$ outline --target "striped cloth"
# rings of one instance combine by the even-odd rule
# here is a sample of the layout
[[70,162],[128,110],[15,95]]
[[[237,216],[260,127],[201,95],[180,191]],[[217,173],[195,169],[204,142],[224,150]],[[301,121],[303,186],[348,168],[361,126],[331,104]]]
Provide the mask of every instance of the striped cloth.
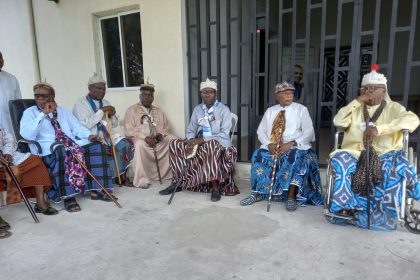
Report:
[[[397,227],[397,214],[395,204],[401,205],[402,197],[402,181],[407,180],[407,196],[419,201],[420,197],[420,183],[415,171],[408,161],[403,155],[401,151],[392,151],[385,154],[380,157],[383,180],[381,183],[373,186],[373,194],[370,199],[371,221],[371,229],[378,230],[395,230]],[[359,194],[352,191],[351,184],[352,175],[355,172],[358,161],[354,156],[344,150],[335,154],[331,160],[331,165],[334,178],[330,210],[334,213],[339,213],[343,210],[356,210],[355,221],[348,221],[338,218],[331,219],[330,222],[335,223],[343,223],[347,222],[362,228],[367,228],[367,199]]]
[[[43,160],[48,170],[53,182],[53,186],[47,193],[48,197],[55,202],[59,202],[63,199],[77,195],[80,191],[80,190],[69,185],[69,177],[65,173],[65,164],[64,160],[65,154],[65,150],[63,146],[59,146],[55,149],[53,154],[43,157]],[[86,166],[105,188],[112,190],[113,188],[111,173],[109,165],[107,161],[107,155],[106,148],[98,142],[94,142],[81,147],[84,153],[85,161]],[[85,178],[84,193],[94,190],[101,190],[98,184],[86,173]]]
[[239,194],[239,191],[234,182],[234,164],[237,158],[237,151],[235,147],[223,147],[217,140],[211,140],[200,145],[196,154],[193,158],[186,159],[186,154],[187,140],[176,139],[170,142],[170,164],[173,174],[172,185],[176,185],[178,180],[182,180],[182,185],[183,189],[199,192],[210,192],[213,186],[209,182],[217,181],[220,186],[220,190],[221,194],[229,196]]

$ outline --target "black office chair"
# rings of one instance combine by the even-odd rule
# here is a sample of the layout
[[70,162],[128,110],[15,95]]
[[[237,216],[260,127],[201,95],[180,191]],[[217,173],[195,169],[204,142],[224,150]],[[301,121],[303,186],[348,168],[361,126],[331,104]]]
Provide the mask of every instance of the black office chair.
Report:
[[38,155],[42,153],[41,147],[38,142],[30,140],[25,139],[21,136],[20,131],[20,121],[22,117],[24,111],[28,108],[35,105],[35,99],[19,99],[15,100],[9,100],[9,109],[11,121],[15,137],[18,143],[18,150],[21,152],[30,152],[28,144],[33,144],[37,147]]

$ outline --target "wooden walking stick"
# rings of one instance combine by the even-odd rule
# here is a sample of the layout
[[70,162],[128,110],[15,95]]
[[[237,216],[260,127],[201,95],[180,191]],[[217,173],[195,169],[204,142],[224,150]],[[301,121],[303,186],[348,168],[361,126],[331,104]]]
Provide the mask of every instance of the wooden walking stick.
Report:
[[182,188],[182,177],[186,170],[188,159],[186,158],[184,167],[183,168],[181,175],[177,181],[176,185],[171,195],[169,200],[168,201],[168,205],[170,205],[173,199],[177,189],[178,189],[178,187]]
[[115,163],[117,175],[118,177],[118,182],[120,186],[122,185],[122,181],[121,179],[119,167],[118,163],[117,156],[114,143],[112,132],[112,127],[109,119],[108,112],[105,112],[105,116],[107,123],[108,132],[110,136],[110,140],[112,149],[112,151]]
[[[272,156],[272,158],[274,162],[271,174],[271,182],[269,190],[269,196],[267,206],[267,212],[271,211],[270,210],[272,197],[272,190],[274,185],[275,179],[275,171],[277,166],[277,162],[280,156],[280,154],[276,154]],[[285,128],[284,113],[285,115],[284,111],[281,111],[280,114],[283,114],[283,120],[279,127],[277,128],[281,131],[280,132],[278,136],[276,148],[276,152],[279,149],[280,145],[282,142],[282,136],[284,132]]]
[[[367,210],[367,217],[368,229],[370,229],[370,205],[370,185],[369,170],[370,160],[369,156],[370,150],[370,142],[369,144],[367,140],[365,141],[366,155],[366,188]],[[368,129],[370,120],[368,119],[366,122],[366,129]]]
[[[273,154],[272,158],[274,162],[271,174],[271,183],[269,189],[269,196],[267,206],[267,212],[271,211],[270,210],[272,197],[272,191],[275,180],[275,171],[277,166],[277,162],[280,155],[276,155],[278,154],[274,155]],[[276,146],[276,151],[280,146],[280,141]]]
[[[106,194],[116,205],[117,207],[122,208],[122,207],[109,191],[108,191],[90,171],[81,159],[80,159],[70,150],[73,156],[80,165],[89,175],[100,187]],[[64,144],[59,142],[54,142],[50,147],[51,153],[55,152],[54,151],[54,146],[57,145],[63,145],[64,147]]]
[[34,210],[30,204],[29,200],[27,198],[24,194],[20,183],[17,179],[12,170],[9,164],[3,157],[3,154],[0,150],[0,161],[4,166],[6,170],[9,174],[16,186],[26,206],[35,222],[35,223],[39,223],[39,220]]
[[[141,124],[143,124],[143,119],[146,118],[148,119],[149,125],[150,134],[153,139],[156,139],[156,132],[150,116],[146,114],[144,114],[141,118]],[[158,174],[160,184],[162,185],[162,180],[159,166],[156,149],[157,148],[153,147],[154,157]]]

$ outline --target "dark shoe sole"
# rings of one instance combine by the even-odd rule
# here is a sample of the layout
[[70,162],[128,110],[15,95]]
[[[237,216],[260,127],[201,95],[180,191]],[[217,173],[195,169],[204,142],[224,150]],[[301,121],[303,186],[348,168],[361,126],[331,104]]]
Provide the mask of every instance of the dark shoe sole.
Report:
[[[160,195],[167,195],[172,194],[174,189],[173,188],[169,188],[169,187],[160,191],[159,192]],[[182,190],[182,188],[178,187],[177,186],[176,192],[181,192]]]
[[2,239],[10,237],[12,234],[12,233],[7,230],[3,230],[3,232],[1,236],[0,234],[0,239]]
[[221,198],[221,194],[217,192],[212,192],[211,196],[211,200],[212,202],[216,202],[220,200]]

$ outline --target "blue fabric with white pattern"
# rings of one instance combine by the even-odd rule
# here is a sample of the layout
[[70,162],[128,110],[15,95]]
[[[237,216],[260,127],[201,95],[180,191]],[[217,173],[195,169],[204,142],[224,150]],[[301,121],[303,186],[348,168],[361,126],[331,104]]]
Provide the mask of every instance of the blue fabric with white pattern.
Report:
[[[407,183],[407,196],[419,201],[420,197],[420,184],[418,178],[414,169],[403,155],[402,151],[392,151],[385,154],[380,157],[383,179],[382,183],[373,186],[373,191],[370,201],[371,218],[370,216],[371,229],[376,230],[394,230],[397,226],[397,213],[395,205],[396,200],[399,208],[402,200],[402,183],[405,179]],[[362,228],[367,228],[367,199],[352,191],[351,186],[351,176],[355,172],[358,161],[354,156],[347,152],[343,151],[335,154],[331,160],[331,164],[333,175],[333,185],[331,202],[330,207],[330,212],[337,213],[343,210],[356,210],[355,220],[346,220],[338,218],[330,219],[334,223],[350,223]]]
[[[275,179],[272,192],[274,201],[281,201],[287,198],[289,186],[292,184],[298,187],[298,192],[296,198],[298,204],[302,206],[306,204],[310,204],[319,205],[323,204],[323,199],[321,191],[321,184],[318,161],[316,153],[312,149],[306,150],[301,150],[293,148],[280,156],[278,160],[275,172]],[[271,175],[274,161],[270,152],[266,149],[257,149],[252,156],[251,179],[251,194],[261,193],[266,200],[268,198],[271,182]]]

